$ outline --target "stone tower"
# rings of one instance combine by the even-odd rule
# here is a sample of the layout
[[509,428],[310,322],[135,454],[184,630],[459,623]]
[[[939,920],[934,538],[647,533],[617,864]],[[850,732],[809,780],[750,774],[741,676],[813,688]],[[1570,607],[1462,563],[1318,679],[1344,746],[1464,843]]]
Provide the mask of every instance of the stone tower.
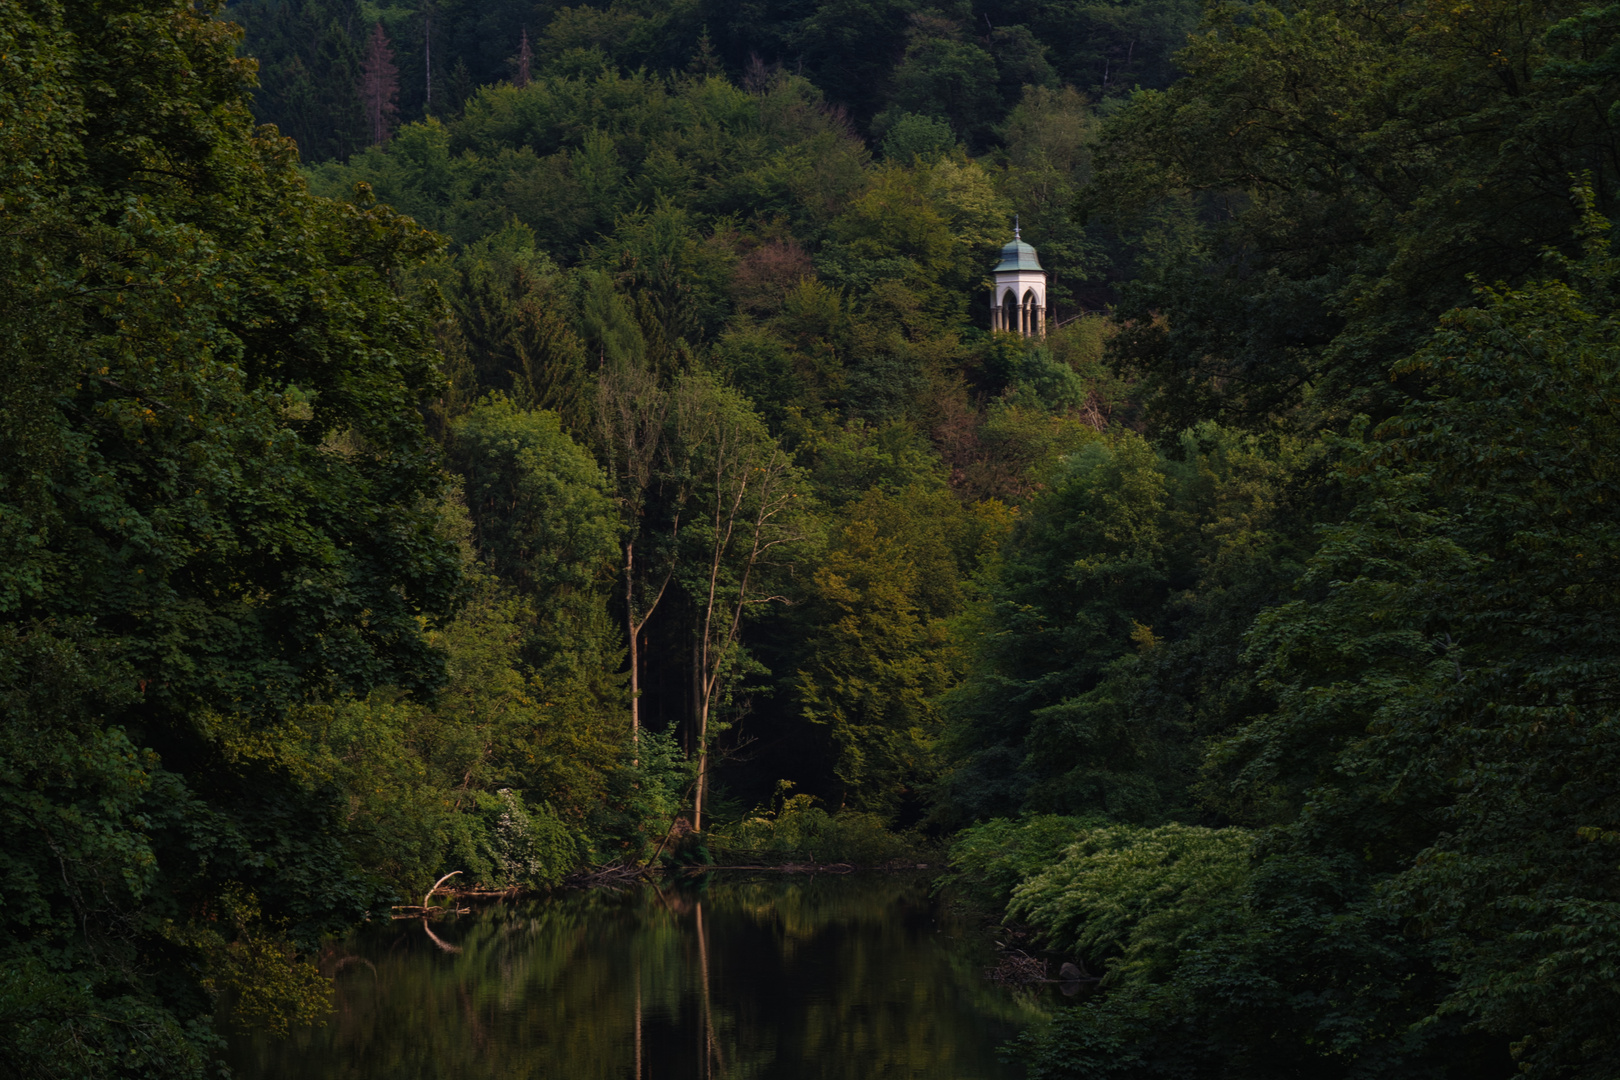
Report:
[[1016,333],[1029,337],[1045,336],[1047,275],[1040,265],[1034,247],[1021,240],[1019,227],[1015,224],[1015,238],[1003,247],[1000,262],[993,271],[994,282],[991,303],[991,329]]

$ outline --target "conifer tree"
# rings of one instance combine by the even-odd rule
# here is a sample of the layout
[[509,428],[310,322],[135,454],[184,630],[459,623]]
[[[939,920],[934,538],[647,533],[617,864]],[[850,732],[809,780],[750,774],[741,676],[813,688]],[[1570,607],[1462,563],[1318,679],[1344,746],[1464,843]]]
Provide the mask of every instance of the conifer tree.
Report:
[[361,67],[360,95],[373,145],[385,144],[389,139],[391,123],[397,114],[399,79],[390,42],[379,20],[374,26]]

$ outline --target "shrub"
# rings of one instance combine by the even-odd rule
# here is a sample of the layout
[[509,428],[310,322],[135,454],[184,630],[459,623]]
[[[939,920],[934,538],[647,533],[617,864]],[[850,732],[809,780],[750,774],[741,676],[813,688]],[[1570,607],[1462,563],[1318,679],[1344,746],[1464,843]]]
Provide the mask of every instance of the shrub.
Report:
[[977,900],[999,911],[1005,908],[1016,886],[1055,863],[1086,829],[1108,824],[1104,818],[1051,815],[1027,815],[1016,819],[996,818],[970,827],[960,832],[949,849],[949,863],[953,872],[948,880]]
[[806,795],[786,797],[787,784],[779,787],[780,805],[775,811],[758,812],[731,826],[713,831],[710,842],[720,855],[734,861],[749,857],[776,859],[809,858],[819,862],[845,862],[860,865],[872,865],[917,857],[915,845],[887,829],[879,815],[846,810],[833,815],[814,805],[816,798]]
[[1050,947],[1107,962],[1107,984],[1148,984],[1169,972],[1181,951],[1192,943],[1243,918],[1242,900],[1249,873],[1253,834],[1240,828],[1214,829],[1174,824],[1152,828],[1113,826],[1085,831],[1057,863],[1014,888],[1007,914],[1029,922]]
[[580,841],[547,803],[530,804],[515,790],[503,788],[493,794],[478,793],[477,827],[474,842],[479,858],[473,861],[483,883],[499,886],[555,887],[580,864]]

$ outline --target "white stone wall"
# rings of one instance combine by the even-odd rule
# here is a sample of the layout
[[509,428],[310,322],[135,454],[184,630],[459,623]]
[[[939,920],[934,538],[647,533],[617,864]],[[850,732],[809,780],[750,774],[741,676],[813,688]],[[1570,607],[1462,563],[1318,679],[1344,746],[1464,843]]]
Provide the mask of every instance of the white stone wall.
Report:
[[992,296],[992,329],[1021,334],[1025,336],[1045,336],[1047,274],[1037,270],[1022,270],[996,273]]

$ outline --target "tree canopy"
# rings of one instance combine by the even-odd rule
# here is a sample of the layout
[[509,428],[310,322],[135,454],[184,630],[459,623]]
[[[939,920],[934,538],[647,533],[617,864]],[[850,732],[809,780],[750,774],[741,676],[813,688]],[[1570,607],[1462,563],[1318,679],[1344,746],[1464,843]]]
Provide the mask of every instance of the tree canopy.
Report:
[[[331,983],[313,963],[319,943],[457,873],[469,887],[551,889],[590,869],[828,855],[876,863],[942,844],[957,888],[1102,985],[1014,1047],[1031,1077],[1608,1077],[1616,1071],[1615,528],[1616,498],[1615,9],[1577,4],[1075,3],[638,3],[0,0],[0,875],[0,1056],[27,1075],[198,1076],[219,1071],[215,1007],[273,1034],[322,1019]],[[990,330],[990,270],[1017,226],[1051,276],[1041,339]]]

